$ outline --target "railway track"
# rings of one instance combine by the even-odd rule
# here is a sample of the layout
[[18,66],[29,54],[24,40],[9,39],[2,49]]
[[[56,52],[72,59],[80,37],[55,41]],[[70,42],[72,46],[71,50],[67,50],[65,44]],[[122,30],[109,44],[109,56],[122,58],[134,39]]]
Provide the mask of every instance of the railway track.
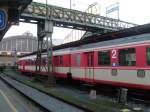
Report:
[[[102,97],[103,99],[103,96],[107,98],[105,99],[110,99],[111,102],[113,100],[114,102],[114,99],[117,99],[117,95],[116,94],[117,88],[113,87],[113,89],[108,88],[107,91],[104,87],[102,88],[101,86],[101,89],[97,89],[97,87],[92,86],[88,87],[90,86],[86,84],[84,85],[80,84],[82,83],[76,84],[78,83],[73,84],[69,84],[69,85],[68,87],[68,83],[64,83],[60,82],[59,83],[58,85],[63,86],[65,88],[72,89],[74,88],[84,93],[89,93],[90,89],[96,89],[97,91],[97,95]],[[142,107],[146,106],[149,107],[150,102],[146,100],[143,100],[141,96],[143,95],[141,95],[137,93],[138,94],[136,95],[141,97],[134,97],[133,93],[132,95],[130,95],[130,91],[128,94],[129,94],[128,97],[128,102],[127,102],[129,106],[129,107],[133,108],[131,107],[135,107],[139,105],[140,104],[141,104],[140,107],[142,104]],[[86,109],[86,112],[90,111],[92,110]],[[11,76],[12,79],[16,79],[16,78]],[[89,89],[84,89],[86,88],[91,88]],[[56,98],[60,100],[62,99],[58,98]],[[78,105],[77,108],[80,108]],[[5,74],[6,76],[9,74]],[[81,109],[83,108],[84,111],[84,109],[82,106]],[[136,93],[136,92],[134,93],[135,95]],[[133,104],[134,106],[131,105]],[[41,91],[40,89],[39,91]],[[45,94],[47,94],[46,92]],[[64,100],[63,102],[65,102]],[[75,106],[76,108],[76,104]],[[18,82],[18,79],[17,80]],[[21,81],[20,82],[21,84]]]
[[41,108],[41,107],[37,105],[33,102],[25,97],[23,97],[25,96],[21,94],[15,89],[11,87],[6,83],[2,80],[0,78],[0,112],[47,112]]
[[[18,91],[26,97],[32,101],[43,109],[45,110],[43,111],[54,112],[92,112],[92,111],[86,108],[81,107],[66,101],[59,98],[57,98],[53,96],[49,96],[45,93],[41,92],[41,91],[23,84],[20,82],[9,77],[8,76],[6,73],[3,73],[0,77],[0,79],[4,81],[4,82]],[[44,100],[40,99],[37,98],[42,95],[44,99],[45,98],[45,103]],[[36,93],[35,92],[39,92],[39,94],[37,94],[38,97],[34,97]],[[32,93],[28,92],[29,91],[33,91],[31,90],[35,91]],[[50,102],[46,102],[47,100]],[[52,105],[54,106],[50,106],[50,104]],[[50,98],[50,100],[47,99]],[[55,103],[55,107],[54,105]],[[23,88],[25,89],[22,89]],[[52,101],[54,102],[51,102]]]
[[[85,84],[78,84],[80,83],[76,84],[69,84],[69,86],[68,85],[66,82],[61,82],[59,83],[64,84],[63,87],[65,84],[65,87],[69,87],[70,88],[72,86],[74,88],[76,88],[82,91],[82,90],[86,92],[88,92],[92,89],[96,90],[97,91],[97,95],[101,95],[109,98],[116,99],[117,99],[117,95],[118,89],[117,87],[107,86],[105,85],[101,86],[97,86]],[[129,103],[134,102],[132,103],[139,105],[137,104],[141,104],[145,106],[149,106],[150,108],[150,96],[148,93],[146,97],[144,92],[142,93],[135,92],[131,91],[129,91],[128,94],[127,99],[127,103]],[[75,86],[78,85],[78,87]],[[85,89],[86,88],[88,89]]]
[[146,97],[143,98],[143,96],[139,96],[139,93],[138,95],[136,94],[132,95],[134,94],[130,95],[130,94],[129,92],[128,98],[128,102],[131,103],[138,105],[142,105],[141,106],[150,108],[150,101],[148,96],[146,100]]

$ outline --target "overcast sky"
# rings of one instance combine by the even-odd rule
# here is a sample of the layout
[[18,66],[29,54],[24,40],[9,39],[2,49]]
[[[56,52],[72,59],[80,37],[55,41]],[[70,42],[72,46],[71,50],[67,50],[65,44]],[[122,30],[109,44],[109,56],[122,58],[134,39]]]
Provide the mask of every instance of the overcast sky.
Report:
[[[95,2],[99,3],[100,5],[100,13],[102,16],[106,16],[106,7],[111,5],[117,2],[119,2],[119,16],[120,20],[121,20],[138,24],[143,24],[150,23],[150,13],[149,15],[150,7],[150,0],[72,0],[72,9],[81,10],[81,11],[85,11],[88,6],[89,5]],[[20,25],[18,26],[12,26],[6,34],[5,37],[17,35],[19,35],[23,34],[23,33],[28,31],[32,33],[35,37],[37,33],[37,29],[36,25],[24,23],[20,23]],[[62,39],[71,31],[70,29],[56,28],[55,26],[53,36],[54,39]],[[68,8],[70,7],[70,0],[48,0],[48,4],[65,7]],[[109,17],[113,17],[115,18],[117,14],[117,12],[113,12]],[[47,1],[45,0],[34,0],[32,1],[44,3]]]

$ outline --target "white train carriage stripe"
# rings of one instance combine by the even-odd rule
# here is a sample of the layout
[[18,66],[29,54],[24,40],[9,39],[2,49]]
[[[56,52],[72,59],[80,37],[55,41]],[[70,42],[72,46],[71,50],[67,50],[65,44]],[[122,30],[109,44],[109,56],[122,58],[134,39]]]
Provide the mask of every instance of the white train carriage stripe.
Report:
[[[85,69],[82,68],[82,69],[75,67],[73,67],[71,71],[72,75],[72,77],[83,78],[83,79],[87,78],[85,79],[98,80],[102,80],[106,81],[119,82],[125,83],[136,84],[146,85],[150,85],[150,80],[149,82],[150,76],[150,70],[146,70],[145,73],[145,77],[141,78],[137,77],[137,70],[118,70],[118,74],[115,76],[114,77],[111,73],[111,69],[94,69],[94,74],[92,75],[87,74],[87,71],[90,70],[89,68]],[[65,74],[68,72],[66,68],[67,67],[56,67],[55,69],[56,71],[54,72],[58,73]]]

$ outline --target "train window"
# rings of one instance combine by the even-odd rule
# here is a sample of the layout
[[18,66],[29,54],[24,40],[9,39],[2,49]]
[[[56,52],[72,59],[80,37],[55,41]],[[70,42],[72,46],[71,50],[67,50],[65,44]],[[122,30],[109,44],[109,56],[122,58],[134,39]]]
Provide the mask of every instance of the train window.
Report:
[[98,65],[109,66],[110,66],[110,51],[99,51],[98,54]]
[[94,56],[92,52],[91,52],[87,54],[87,66],[92,67],[90,66],[94,66]]
[[62,65],[63,63],[63,56],[60,56],[60,60],[59,61],[60,63],[58,64]]
[[150,48],[147,48],[147,65],[150,65]]
[[143,70],[137,70],[137,77],[142,78],[146,77],[145,76],[145,71]]
[[48,60],[46,58],[42,58],[42,64],[46,64],[46,60]]
[[33,65],[35,65],[35,58],[33,61]]
[[80,60],[81,62],[80,55],[81,54],[77,54],[76,57],[76,65],[79,66],[80,66]]
[[33,60],[30,60],[30,64],[33,65]]
[[130,49],[125,49],[119,50],[119,64],[122,66],[135,66],[136,64],[136,53],[135,48],[128,48]]
[[29,63],[28,58],[26,61],[27,66]]
[[54,65],[59,65],[59,57],[58,56],[54,56]]

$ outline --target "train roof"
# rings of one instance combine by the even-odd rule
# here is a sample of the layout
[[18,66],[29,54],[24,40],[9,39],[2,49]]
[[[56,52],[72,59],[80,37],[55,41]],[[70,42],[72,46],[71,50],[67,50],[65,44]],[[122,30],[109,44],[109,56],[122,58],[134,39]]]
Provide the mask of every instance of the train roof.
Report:
[[127,47],[130,47],[142,45],[148,45],[150,42],[150,33],[145,33],[147,34],[143,34],[131,36],[124,38],[117,39],[105,41],[97,42],[83,45],[75,47],[73,47],[62,49],[56,50],[53,52],[55,56],[56,55],[68,54],[72,53],[87,52],[89,52],[95,50],[104,50],[113,49],[111,48],[119,49]]
[[[111,40],[117,39],[121,40],[119,38],[122,38],[121,41],[124,37],[127,37],[137,35],[150,33],[150,24],[144,24],[146,25],[141,25],[134,27],[126,29],[119,31],[109,33],[100,35],[93,35],[80,40],[64,44],[56,46],[53,47],[53,50],[66,49],[64,48],[78,47],[82,45],[90,44],[100,42]],[[26,55],[21,56],[23,57],[36,54],[38,52],[34,52]],[[46,51],[45,49],[41,52],[45,52]]]

